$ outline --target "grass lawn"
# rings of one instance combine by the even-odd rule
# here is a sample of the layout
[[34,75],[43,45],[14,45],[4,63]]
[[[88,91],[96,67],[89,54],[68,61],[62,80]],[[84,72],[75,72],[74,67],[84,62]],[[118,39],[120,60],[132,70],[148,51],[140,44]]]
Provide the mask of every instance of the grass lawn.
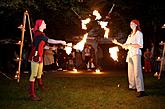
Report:
[[[164,76],[159,80],[151,75],[144,75],[145,90],[149,96],[138,98],[136,96],[136,91],[129,91],[128,88],[127,75],[117,76],[79,76],[57,76],[56,72],[46,72],[43,79],[45,85],[50,88],[45,93],[41,92],[38,88],[36,90],[38,96],[39,94],[42,98],[42,101],[30,101],[28,98],[28,91],[27,93],[28,86],[28,82],[29,74],[22,74],[20,82],[18,83],[14,80],[10,80],[1,75],[0,76],[0,109],[165,109],[165,78]],[[37,87],[37,83],[36,86]]]

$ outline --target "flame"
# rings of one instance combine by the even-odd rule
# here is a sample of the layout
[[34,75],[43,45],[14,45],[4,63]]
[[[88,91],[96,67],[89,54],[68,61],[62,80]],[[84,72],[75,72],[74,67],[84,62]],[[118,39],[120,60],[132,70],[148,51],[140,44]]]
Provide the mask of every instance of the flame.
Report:
[[95,20],[98,20],[102,18],[100,14],[97,10],[94,10],[93,12],[93,16],[94,14],[96,16]]
[[78,72],[77,69],[73,68],[74,73],[77,73]]
[[73,46],[74,49],[82,51],[84,49],[84,45],[85,45],[87,39],[88,33],[87,33],[85,34],[84,35],[84,36],[82,40],[80,42]]
[[110,56],[114,59],[112,60],[118,61],[118,55],[117,54],[119,50],[118,47],[111,47],[113,48],[109,48],[109,50]]
[[21,41],[19,41],[15,44],[21,45]]
[[72,43],[67,43],[65,49],[66,53],[69,55],[71,53],[72,49]]
[[96,69],[95,71],[96,73],[100,73],[100,69]]
[[21,58],[17,57],[16,60],[19,60]]
[[[88,33],[87,33],[85,34],[84,35],[84,36],[82,40],[80,42],[73,46],[74,49],[82,51],[84,49],[84,45],[85,45],[87,39]],[[106,27],[108,23],[109,22],[99,21],[97,22],[101,25],[101,29],[102,27],[105,31],[104,36],[104,38],[108,38],[109,32],[109,28]],[[92,20],[89,18],[84,19],[86,20],[81,20],[82,28],[82,29],[86,30],[87,28],[87,26],[86,25]],[[95,20],[98,20],[102,18],[100,14],[97,10],[94,10],[93,12],[93,16],[94,14],[96,16]]]
[[86,24],[88,24],[91,20],[92,19],[88,18],[84,20],[81,20],[82,28],[82,29],[86,30],[87,29]]
[[109,22],[102,21],[97,22],[100,24],[101,28],[103,28],[105,30],[104,37],[104,38],[108,38],[109,30],[110,29],[106,27],[108,23]]

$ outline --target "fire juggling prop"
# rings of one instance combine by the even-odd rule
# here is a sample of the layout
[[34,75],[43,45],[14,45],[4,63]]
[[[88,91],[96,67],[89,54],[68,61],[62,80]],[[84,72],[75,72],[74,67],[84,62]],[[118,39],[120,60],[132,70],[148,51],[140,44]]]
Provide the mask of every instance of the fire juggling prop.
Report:
[[[104,38],[108,39],[109,33],[110,31],[108,27],[107,29],[108,21],[98,21],[102,18],[100,14],[97,10],[94,10],[93,13],[94,16],[96,16],[95,20],[97,20],[97,22],[101,27],[102,28],[103,28],[105,32],[104,34]],[[83,39],[75,45],[73,47],[74,49],[82,51],[84,48],[84,46],[87,40],[88,33],[85,33]],[[117,52],[119,51],[118,47],[113,47],[115,48],[109,48],[109,53],[111,54],[110,56],[115,60],[117,60]],[[84,19],[86,20],[81,20],[82,24],[81,22],[82,26],[82,29],[86,30],[87,28],[87,26],[86,25],[92,20],[89,18]],[[111,13],[112,13],[113,7],[114,9],[115,4],[114,3],[111,9],[110,9],[107,16],[105,17],[108,18],[109,18]],[[81,18],[73,9],[72,7],[72,11],[80,18]]]

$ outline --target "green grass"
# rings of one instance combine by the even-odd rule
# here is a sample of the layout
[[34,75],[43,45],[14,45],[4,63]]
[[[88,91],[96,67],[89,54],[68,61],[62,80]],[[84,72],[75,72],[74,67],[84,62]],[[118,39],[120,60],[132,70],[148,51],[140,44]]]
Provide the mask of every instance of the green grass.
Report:
[[[39,94],[42,98],[42,101],[36,102],[28,100],[28,91],[27,93],[28,85],[28,79],[29,75],[21,75],[21,79],[19,83],[16,82],[16,80],[10,80],[2,76],[0,78],[0,109],[161,109],[165,108],[165,77],[163,77],[159,80],[150,75],[144,75],[145,90],[149,96],[147,96],[140,98],[136,98],[136,91],[129,91],[128,88],[127,76],[112,76],[106,77],[100,76],[92,76],[70,77],[59,77],[55,75],[55,72],[49,73],[44,74],[44,81],[45,85],[49,87],[49,90],[44,93],[42,93],[37,87],[36,91],[38,96]],[[120,85],[120,87],[117,86]]]

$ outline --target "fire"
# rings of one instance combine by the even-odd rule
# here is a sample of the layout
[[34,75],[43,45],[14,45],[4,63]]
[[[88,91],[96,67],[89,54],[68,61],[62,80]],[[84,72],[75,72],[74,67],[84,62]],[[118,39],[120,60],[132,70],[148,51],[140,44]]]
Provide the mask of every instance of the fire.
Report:
[[[84,45],[85,45],[87,39],[88,33],[87,33],[85,34],[84,35],[84,36],[82,40],[72,47],[74,48],[74,49],[82,51],[84,49]],[[92,19],[88,18],[84,20],[81,20],[82,24],[82,29],[86,30],[87,29],[86,24],[88,24],[91,20]]]
[[96,73],[100,73],[100,69],[96,69],[95,71]]
[[87,39],[88,33],[86,33],[83,38],[80,42],[73,46],[74,49],[82,51],[84,49],[84,45],[85,45]]
[[88,18],[84,20],[81,20],[82,28],[82,29],[86,30],[87,29],[86,24],[88,24],[91,20],[92,19]]
[[67,43],[65,49],[66,53],[69,55],[71,53],[72,49],[72,43]]
[[104,31],[105,29],[104,38],[108,38],[109,30],[110,29],[106,27],[108,23],[109,22],[101,21],[99,23],[102,29],[103,27]]
[[75,74],[76,73],[78,72],[77,69],[74,68],[73,70]]
[[97,10],[94,10],[93,12],[93,16],[94,14],[96,16],[95,20],[98,20],[102,18],[100,14]]
[[[102,21],[98,21],[99,25],[100,23],[101,29],[102,27],[105,31],[104,38],[108,38],[109,30],[110,29],[106,27],[108,23],[109,22]],[[96,17],[95,20],[98,20],[102,18],[100,14],[97,10],[95,10],[93,11],[93,15],[97,16]]]
[[109,50],[110,56],[114,59],[112,60],[118,61],[118,55],[117,54],[119,50],[118,47],[111,47],[113,48],[109,48]]
[[[84,49],[84,45],[85,45],[87,39],[88,33],[87,33],[85,34],[84,35],[84,36],[82,40],[80,42],[73,46],[74,49],[82,51]],[[101,25],[101,29],[102,27],[105,31],[104,36],[104,38],[108,38],[109,32],[109,28],[105,27],[108,25],[108,22],[103,21],[99,21],[97,22]],[[81,20],[82,28],[82,29],[86,30],[87,28],[87,26],[86,25],[92,20],[89,18],[84,19],[86,20]],[[97,10],[94,10],[93,13],[94,16],[96,16],[95,20],[98,20],[102,18],[100,14]]]

